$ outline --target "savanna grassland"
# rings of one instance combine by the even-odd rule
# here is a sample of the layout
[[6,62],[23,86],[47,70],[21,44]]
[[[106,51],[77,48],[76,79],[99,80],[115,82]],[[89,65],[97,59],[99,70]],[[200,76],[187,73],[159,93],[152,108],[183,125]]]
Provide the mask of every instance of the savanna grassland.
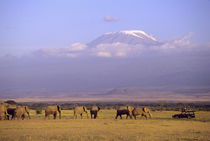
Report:
[[32,119],[7,121],[0,121],[0,141],[55,141],[59,140],[64,141],[92,141],[105,140],[116,141],[121,140],[128,141],[126,140],[135,141],[150,141],[154,140],[161,141],[166,141],[168,140],[173,141],[182,140],[186,141],[195,140],[205,141],[210,140],[210,112],[202,111],[196,112],[196,119],[172,119],[171,116],[176,113],[179,113],[176,111],[152,111],[153,118],[147,120],[143,118],[138,118],[137,120],[131,119],[125,119],[124,116],[122,120],[118,119],[116,120],[114,119],[116,112],[115,110],[101,110],[99,113],[99,119],[87,119],[86,115],[83,116],[83,119],[73,119],[73,110],[62,110],[62,119],[55,119],[57,120],[49,119],[44,120],[44,113],[37,115],[35,111],[32,109],[31,114]]

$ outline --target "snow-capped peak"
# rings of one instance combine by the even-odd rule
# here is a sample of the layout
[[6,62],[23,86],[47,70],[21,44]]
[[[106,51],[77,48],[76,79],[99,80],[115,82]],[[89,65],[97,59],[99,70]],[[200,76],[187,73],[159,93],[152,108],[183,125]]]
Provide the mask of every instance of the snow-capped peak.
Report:
[[87,44],[89,45],[87,46],[95,47],[100,44],[105,44],[122,43],[132,45],[142,44],[149,45],[155,45],[159,43],[156,38],[148,34],[143,31],[139,30],[124,30],[122,31],[116,32],[112,32],[106,33],[101,36],[100,36],[91,42]]
[[151,39],[155,41],[157,41],[157,39],[150,35],[149,35],[143,31],[139,30],[123,30],[125,31],[120,31],[120,33],[122,33],[130,35],[143,39],[144,37],[142,36],[146,36],[146,37]]

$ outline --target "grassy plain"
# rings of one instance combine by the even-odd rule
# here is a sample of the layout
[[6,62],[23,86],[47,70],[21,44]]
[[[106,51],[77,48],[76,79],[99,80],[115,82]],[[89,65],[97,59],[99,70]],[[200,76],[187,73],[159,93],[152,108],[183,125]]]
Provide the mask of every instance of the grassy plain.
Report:
[[205,112],[201,111],[196,113],[196,119],[173,119],[170,117],[178,111],[159,111],[153,112],[153,118],[147,120],[143,118],[138,118],[137,120],[131,119],[126,120],[125,117],[121,121],[120,119],[116,120],[114,119],[116,112],[115,110],[101,110],[99,113],[99,119],[93,120],[87,119],[85,114],[83,119],[73,119],[73,110],[62,110],[62,119],[60,120],[47,119],[46,121],[44,118],[44,114],[40,115],[36,115],[35,111],[31,111],[31,115],[32,119],[8,121],[0,121],[0,141],[67,141],[97,141],[101,140],[112,141],[121,141],[119,140],[128,141],[151,141],[155,140],[160,141],[192,141],[196,140],[205,141],[210,141],[210,112]]

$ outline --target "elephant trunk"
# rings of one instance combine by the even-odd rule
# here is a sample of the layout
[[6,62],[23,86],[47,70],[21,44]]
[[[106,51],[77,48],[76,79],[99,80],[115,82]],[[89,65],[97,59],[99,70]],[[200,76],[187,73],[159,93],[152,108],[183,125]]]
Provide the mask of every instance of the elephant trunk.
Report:
[[151,119],[152,117],[152,115],[149,111],[149,115]]

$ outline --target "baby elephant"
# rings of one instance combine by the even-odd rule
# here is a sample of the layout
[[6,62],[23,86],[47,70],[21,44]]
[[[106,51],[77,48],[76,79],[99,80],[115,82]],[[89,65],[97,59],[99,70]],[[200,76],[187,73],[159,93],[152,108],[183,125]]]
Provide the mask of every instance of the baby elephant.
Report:
[[78,113],[81,117],[82,120],[82,114],[85,113],[87,114],[87,118],[88,118],[88,114],[87,109],[85,106],[77,106],[76,108],[75,106],[74,113],[74,118],[77,118]]
[[91,118],[92,119],[94,115],[94,119],[98,118],[97,117],[98,112],[100,109],[100,107],[96,106],[92,106],[90,110]]

